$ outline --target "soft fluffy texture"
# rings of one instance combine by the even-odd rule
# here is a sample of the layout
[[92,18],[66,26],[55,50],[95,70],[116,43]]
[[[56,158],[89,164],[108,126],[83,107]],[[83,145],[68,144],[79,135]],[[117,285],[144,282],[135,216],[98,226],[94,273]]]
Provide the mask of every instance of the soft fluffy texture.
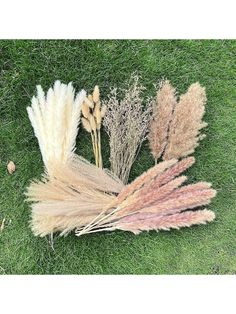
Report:
[[39,143],[40,148],[43,160],[47,170],[49,172],[53,171],[53,163],[56,162],[66,163],[72,159],[75,146],[75,142],[78,131],[78,127],[80,120],[81,105],[86,95],[85,91],[83,90],[75,96],[75,91],[71,82],[67,85],[60,82],[61,81],[56,81],[53,87],[48,90],[46,94],[45,93],[40,85],[37,86],[37,95],[32,98],[31,106],[27,108],[28,115]]

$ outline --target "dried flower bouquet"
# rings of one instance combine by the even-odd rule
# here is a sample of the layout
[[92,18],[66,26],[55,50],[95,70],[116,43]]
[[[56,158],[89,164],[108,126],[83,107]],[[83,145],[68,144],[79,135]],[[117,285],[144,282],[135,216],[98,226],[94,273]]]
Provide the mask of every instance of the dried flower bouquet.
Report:
[[[180,157],[186,156],[193,152],[200,138],[199,130],[206,125],[201,120],[204,113],[204,107],[206,99],[204,90],[198,83],[191,85],[187,93],[177,103],[175,91],[168,81],[162,83],[157,93],[157,101],[149,101],[144,111],[142,107],[142,87],[134,76],[121,101],[117,101],[116,90],[112,91],[107,101],[101,102],[98,86],[94,88],[93,94],[87,96],[83,90],[76,95],[71,83],[66,85],[56,81],[53,88],[49,89],[46,95],[40,86],[37,87],[37,96],[33,97],[31,107],[26,108],[39,144],[45,166],[45,172],[40,180],[32,182],[27,191],[27,198],[32,204],[32,229],[35,235],[43,236],[57,232],[64,236],[74,229],[77,236],[89,233],[103,231],[111,231],[117,229],[130,231],[136,234],[142,231],[176,228],[206,223],[213,220],[215,216],[211,210],[187,210],[209,204],[216,193],[209,183],[203,182],[182,186],[188,177],[180,175],[195,162],[192,156],[178,161]],[[126,186],[130,169],[140,146],[147,134],[149,128],[150,145],[156,164],[161,155],[163,160]],[[75,142],[82,112],[82,125],[91,135],[96,165],[91,164],[83,158],[75,154]],[[102,168],[102,161],[100,133],[102,118],[110,139],[111,155],[111,171]],[[153,105],[153,116],[150,124],[150,110]]]

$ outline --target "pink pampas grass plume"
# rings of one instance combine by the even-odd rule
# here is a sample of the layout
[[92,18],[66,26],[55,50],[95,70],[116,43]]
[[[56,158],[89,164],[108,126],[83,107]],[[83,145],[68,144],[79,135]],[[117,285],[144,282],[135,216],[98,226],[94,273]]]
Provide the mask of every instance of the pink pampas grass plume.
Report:
[[162,216],[157,215],[148,213],[142,214],[137,214],[132,217],[124,218],[118,221],[116,225],[116,228],[121,230],[134,232],[134,234],[138,234],[142,231],[159,230],[163,230],[178,229],[182,227],[189,227],[193,225],[200,224],[205,224],[214,220],[215,216],[214,212],[204,209],[206,210],[190,211],[186,212],[172,215]]

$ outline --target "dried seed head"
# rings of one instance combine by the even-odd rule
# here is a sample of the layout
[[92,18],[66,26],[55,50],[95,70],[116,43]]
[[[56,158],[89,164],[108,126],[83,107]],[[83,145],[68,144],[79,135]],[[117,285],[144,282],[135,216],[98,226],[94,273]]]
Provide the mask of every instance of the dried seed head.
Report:
[[101,109],[101,117],[103,118],[105,115],[107,107],[106,105],[103,105]]
[[97,85],[94,87],[93,96],[93,100],[96,104],[99,100],[100,94],[99,87]]
[[82,108],[81,108],[83,116],[87,119],[88,119],[88,117],[90,114],[90,109],[87,103],[84,102],[82,105]]
[[89,121],[85,118],[82,117],[81,120],[82,118],[82,124],[84,128],[87,132],[91,133],[92,129],[91,131],[91,127]]
[[9,174],[13,174],[15,172],[16,168],[16,167],[13,161],[10,161],[7,166],[7,171],[8,169]]
[[92,99],[90,98],[93,96],[89,95],[87,95],[89,96],[85,98],[85,102],[92,110],[94,108],[94,104]]
[[95,133],[97,128],[97,127],[95,119],[93,115],[91,115],[88,117],[91,128]]

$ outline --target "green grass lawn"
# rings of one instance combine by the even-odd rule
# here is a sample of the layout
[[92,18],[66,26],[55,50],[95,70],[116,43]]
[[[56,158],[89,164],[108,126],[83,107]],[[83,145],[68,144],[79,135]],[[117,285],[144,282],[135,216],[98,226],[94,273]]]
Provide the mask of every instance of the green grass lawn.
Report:
[[[0,220],[6,219],[5,227],[0,234],[0,274],[232,274],[236,273],[236,58],[236,41],[153,41],[126,41],[0,41]],[[213,183],[213,187],[219,192],[208,208],[215,211],[217,217],[214,222],[205,226],[196,226],[175,231],[143,233],[137,236],[121,231],[88,235],[78,238],[72,234],[65,238],[55,237],[54,252],[46,238],[35,238],[29,228],[30,210],[28,204],[24,202],[24,192],[31,179],[39,177],[44,170],[38,145],[26,113],[26,107],[34,93],[36,84],[41,84],[46,90],[57,78],[66,83],[72,80],[77,90],[84,88],[89,91],[98,83],[104,98],[110,86],[123,84],[135,70],[141,76],[143,84],[147,87],[147,95],[154,95],[153,83],[164,77],[169,79],[179,92],[185,92],[191,83],[198,81],[206,87],[208,99],[205,118],[209,125],[206,130],[207,138],[202,141],[195,154],[196,164],[188,171],[189,181],[205,180]],[[153,161],[147,143],[144,144],[131,172],[131,180],[153,165]],[[93,157],[89,134],[80,129],[77,144],[77,153],[93,162]],[[103,133],[103,155],[105,166],[109,167],[109,147],[107,137]],[[6,170],[6,165],[9,159],[16,163],[17,170],[11,177]]]

